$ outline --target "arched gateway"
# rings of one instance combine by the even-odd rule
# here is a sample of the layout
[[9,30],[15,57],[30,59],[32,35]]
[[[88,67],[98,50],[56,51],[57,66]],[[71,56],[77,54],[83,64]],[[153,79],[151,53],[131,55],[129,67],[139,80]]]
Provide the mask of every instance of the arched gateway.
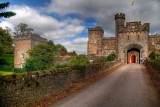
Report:
[[131,44],[129,45],[124,48],[125,50],[125,55],[124,59],[125,57],[125,62],[130,63],[140,63],[140,58],[142,57],[143,47],[141,45],[135,44]]
[[103,28],[98,26],[94,28],[89,28],[88,31],[88,54],[92,54],[100,56],[107,56],[113,53],[114,53],[117,55],[118,59],[120,59],[122,63],[139,63],[140,61],[140,57],[142,60],[146,57],[153,51],[157,51],[158,52],[160,45],[158,47],[158,43],[160,43],[156,40],[160,40],[160,34],[159,36],[157,35],[151,36],[149,35],[150,27],[150,23],[141,23],[141,21],[129,22],[125,22],[125,14],[123,13],[119,13],[115,14],[115,37],[109,37],[108,39],[107,35],[104,35],[104,31]]

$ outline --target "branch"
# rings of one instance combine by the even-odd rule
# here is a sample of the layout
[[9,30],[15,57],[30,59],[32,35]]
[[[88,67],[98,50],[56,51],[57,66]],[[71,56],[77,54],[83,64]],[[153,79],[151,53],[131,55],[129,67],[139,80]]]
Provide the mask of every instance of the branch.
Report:
[[10,3],[8,2],[4,3],[0,3],[0,9],[3,9],[9,6]]
[[0,14],[0,18],[2,17],[6,18],[9,18],[16,15],[16,13],[12,12],[1,12]]

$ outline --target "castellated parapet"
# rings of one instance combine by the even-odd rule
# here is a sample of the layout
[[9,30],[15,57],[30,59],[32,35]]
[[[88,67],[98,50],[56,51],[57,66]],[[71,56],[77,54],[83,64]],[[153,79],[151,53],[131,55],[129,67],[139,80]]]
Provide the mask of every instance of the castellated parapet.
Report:
[[123,13],[117,13],[115,16],[115,20],[120,19],[124,19],[125,21],[125,14]]
[[29,58],[29,54],[27,52],[35,46],[39,44],[40,43],[46,43],[47,41],[47,39],[43,38],[38,35],[33,33],[29,33],[28,35],[22,36],[14,36],[14,46],[15,44],[14,53],[14,67],[17,68],[22,68],[25,62],[25,59],[28,58]]
[[111,53],[115,53],[122,62],[131,63],[140,63],[140,58],[144,59],[145,57],[149,57],[148,56],[151,52],[156,51],[156,53],[160,55],[160,35],[157,35],[149,36],[150,27],[150,23],[146,23],[142,24],[141,21],[129,22],[125,22],[125,14],[123,13],[119,13],[115,14],[115,37],[104,38],[107,37],[109,36],[107,35],[104,36],[104,31],[102,27],[89,28],[88,31],[88,54],[92,54],[106,56],[110,55]]
[[119,28],[119,33],[128,32],[138,32],[145,31],[149,32],[150,28],[150,24],[148,23],[141,24],[140,20],[139,22],[127,22],[126,25],[123,26]]

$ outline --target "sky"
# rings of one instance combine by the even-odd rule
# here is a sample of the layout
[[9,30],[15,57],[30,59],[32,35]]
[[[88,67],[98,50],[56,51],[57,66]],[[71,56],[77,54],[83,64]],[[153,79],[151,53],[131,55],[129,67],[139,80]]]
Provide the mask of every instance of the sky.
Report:
[[14,32],[14,28],[20,23],[25,23],[34,30],[33,32],[38,34],[42,37],[46,38],[49,40],[53,40],[53,42],[57,44],[59,43],[65,46],[69,52],[74,51],[80,54],[87,54],[88,29],[88,28],[92,28],[97,26],[101,26],[104,30],[104,36],[107,37],[115,36],[115,24],[114,15],[117,13],[125,13],[126,17],[126,22],[140,21],[143,23],[150,23],[150,34],[160,33],[160,0],[0,0],[0,3],[9,1],[10,5],[9,7],[0,11],[0,12],[7,11],[12,11],[16,13],[16,16],[9,18],[0,18],[0,26],[4,28],[7,27],[11,28],[12,32]]

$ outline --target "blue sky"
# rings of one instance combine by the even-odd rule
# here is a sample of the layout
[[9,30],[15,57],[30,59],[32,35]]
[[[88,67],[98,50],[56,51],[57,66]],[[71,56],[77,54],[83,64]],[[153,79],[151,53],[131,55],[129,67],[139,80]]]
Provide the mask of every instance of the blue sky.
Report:
[[[6,9],[16,12],[17,15],[8,19],[1,18],[0,26],[4,28],[9,26],[14,32],[14,27],[20,23],[27,23],[30,27],[34,29],[34,32],[48,39],[48,40],[52,40],[56,43],[60,43],[66,47],[70,51],[75,51],[78,53],[87,53],[88,30],[88,28],[94,27],[98,25],[99,26],[103,27],[104,31],[105,31],[104,36],[107,37],[115,35],[114,30],[115,32],[114,14],[121,12],[126,14],[126,21],[140,21],[144,22],[151,23],[151,28],[150,33],[155,34],[160,31],[160,19],[159,21],[160,13],[159,15],[160,7],[160,0],[8,0],[11,3],[9,8]],[[7,0],[1,0],[0,2],[6,2]],[[134,1],[134,5],[132,7],[131,4]]]

